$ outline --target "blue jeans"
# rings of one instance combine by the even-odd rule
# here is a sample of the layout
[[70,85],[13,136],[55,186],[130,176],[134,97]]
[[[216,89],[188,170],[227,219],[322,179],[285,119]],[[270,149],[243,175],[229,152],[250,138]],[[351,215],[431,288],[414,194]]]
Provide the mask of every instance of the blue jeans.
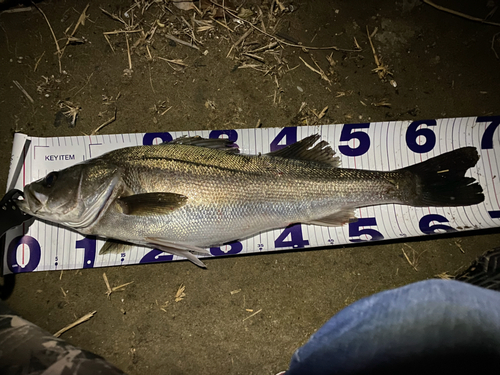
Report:
[[313,335],[306,344],[295,352],[286,375],[372,374],[376,373],[395,374],[500,374],[500,293],[453,280],[428,280],[373,295],[360,300],[340,311]]

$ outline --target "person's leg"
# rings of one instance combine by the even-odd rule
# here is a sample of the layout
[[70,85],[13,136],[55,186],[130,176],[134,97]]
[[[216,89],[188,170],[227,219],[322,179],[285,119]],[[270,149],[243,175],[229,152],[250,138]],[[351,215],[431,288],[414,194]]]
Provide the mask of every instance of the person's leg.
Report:
[[358,301],[339,312],[314,334],[306,344],[294,352],[287,375],[308,374],[312,375],[378,373],[431,374],[443,374],[500,373],[500,293],[451,280],[428,280],[376,294]]
[[122,371],[95,354],[71,345],[63,340],[55,337],[53,335],[32,323],[20,317],[0,301],[0,374],[17,375],[32,374],[51,375],[126,375]]

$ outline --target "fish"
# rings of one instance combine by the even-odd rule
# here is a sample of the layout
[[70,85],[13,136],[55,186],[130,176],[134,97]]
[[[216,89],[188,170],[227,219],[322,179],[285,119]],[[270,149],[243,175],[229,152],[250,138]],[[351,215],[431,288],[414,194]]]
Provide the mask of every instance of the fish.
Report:
[[228,139],[206,139],[199,137],[182,137],[164,144],[127,147],[118,149],[58,171],[52,171],[45,177],[24,186],[24,199],[18,203],[21,210],[41,220],[59,224],[83,234],[108,239],[100,254],[121,250],[128,244],[150,247],[187,258],[201,267],[206,267],[194,254],[211,254],[207,248],[250,237],[258,233],[299,223],[324,226],[340,226],[356,220],[355,209],[362,207],[386,204],[395,204],[419,207],[434,206],[446,207],[475,205],[484,201],[483,188],[474,178],[464,176],[468,169],[475,166],[479,158],[476,147],[463,147],[401,169],[386,171],[341,168],[339,159],[329,144],[314,134],[281,149],[266,154],[250,155],[244,154]]

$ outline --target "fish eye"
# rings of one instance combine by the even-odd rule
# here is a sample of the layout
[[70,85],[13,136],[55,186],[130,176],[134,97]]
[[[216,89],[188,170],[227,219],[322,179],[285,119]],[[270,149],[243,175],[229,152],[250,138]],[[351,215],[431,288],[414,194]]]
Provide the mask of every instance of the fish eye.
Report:
[[43,186],[49,188],[51,188],[54,183],[57,179],[58,175],[58,172],[52,172],[48,174],[43,181]]

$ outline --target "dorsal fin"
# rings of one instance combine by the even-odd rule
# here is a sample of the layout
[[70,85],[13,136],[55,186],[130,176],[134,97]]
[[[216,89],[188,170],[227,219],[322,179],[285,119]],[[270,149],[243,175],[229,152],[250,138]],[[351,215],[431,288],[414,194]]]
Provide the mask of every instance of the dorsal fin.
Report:
[[239,153],[239,149],[237,145],[232,141],[228,139],[224,138],[214,138],[216,139],[209,138],[209,139],[198,136],[189,137],[183,136],[163,144],[178,144],[209,148],[221,150],[230,153]]
[[324,164],[333,167],[338,167],[340,164],[340,160],[338,157],[334,157],[335,152],[326,141],[321,141],[314,145],[321,135],[317,134],[314,134],[303,139],[293,144],[276,151],[268,153],[267,155],[272,156],[298,160],[309,161]]

